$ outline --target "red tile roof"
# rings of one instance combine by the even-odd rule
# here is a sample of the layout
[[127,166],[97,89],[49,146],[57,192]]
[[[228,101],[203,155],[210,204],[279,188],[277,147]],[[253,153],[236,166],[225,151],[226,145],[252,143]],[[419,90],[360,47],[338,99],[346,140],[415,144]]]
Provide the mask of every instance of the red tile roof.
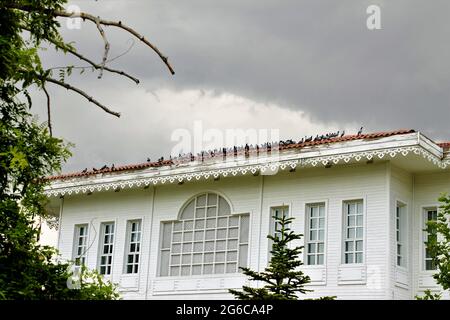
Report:
[[[287,145],[280,145],[280,150],[291,149],[308,147],[348,141],[374,139],[416,132],[412,129],[402,129],[400,130],[385,132],[380,132],[356,135],[347,135],[340,137],[325,139],[318,141],[312,141],[300,143],[296,143]],[[120,172],[138,170],[155,167],[160,167],[169,166],[174,164],[174,160],[165,160],[158,162],[147,162],[143,163],[120,166],[112,168],[104,168],[106,169],[96,171],[92,170],[85,172],[78,172],[49,177],[46,180],[62,180],[72,178],[89,176],[106,173]],[[448,143],[450,147],[450,142],[439,144],[445,149]],[[247,153],[252,154],[258,152],[253,149]],[[245,150],[240,150],[237,154],[244,154]],[[209,154],[206,153],[204,159],[210,158]],[[199,160],[199,157],[195,157],[196,160]],[[261,148],[260,152],[265,150]],[[187,160],[183,162],[190,162]]]
[[437,145],[444,149],[450,149],[450,140],[449,142],[445,142],[437,143]]

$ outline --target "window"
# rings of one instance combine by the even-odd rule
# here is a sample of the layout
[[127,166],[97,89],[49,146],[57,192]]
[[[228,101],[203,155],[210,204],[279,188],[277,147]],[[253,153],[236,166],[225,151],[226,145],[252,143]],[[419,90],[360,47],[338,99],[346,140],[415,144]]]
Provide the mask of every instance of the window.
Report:
[[364,216],[363,203],[362,199],[357,201],[352,201],[344,202],[344,263],[346,264],[363,263],[363,218]]
[[111,274],[113,255],[114,232],[115,226],[114,222],[110,222],[106,223],[101,223],[101,231],[99,255],[99,270],[100,274],[107,275]]
[[86,257],[88,238],[88,226],[87,224],[84,224],[80,225],[76,225],[75,227],[74,240],[73,252],[72,257],[74,261],[76,267],[87,264],[86,263]]
[[[287,206],[282,206],[280,207],[274,207],[270,208],[271,216],[270,214],[271,219],[270,228],[270,233],[274,236],[281,233],[280,230],[281,228],[278,222],[275,221],[274,216],[278,218],[285,217],[287,217],[289,213],[289,207]],[[273,241],[269,239],[269,252],[268,257],[270,261],[271,254],[270,251],[272,251],[272,249]]]
[[[425,270],[436,270],[437,268],[425,243],[426,242],[430,239],[436,239],[437,235],[435,232],[431,233],[425,230],[424,235],[424,245],[423,243],[424,251],[424,264]],[[427,229],[427,222],[430,221],[436,221],[437,219],[437,209],[435,208],[427,208],[429,209],[425,209],[424,216],[424,222],[423,229]]]
[[126,246],[125,269],[125,273],[131,274],[134,273],[138,273],[139,271],[140,245],[141,247],[141,220],[132,220],[127,222],[127,241]]
[[396,228],[396,265],[402,267],[406,267],[406,252],[407,248],[406,241],[406,212],[406,205],[402,204],[403,203],[398,202],[396,208],[395,224]]
[[231,215],[231,207],[224,198],[216,194],[206,193],[197,196],[186,205],[182,211],[179,220],[162,224],[160,263],[160,276],[181,276],[234,273],[238,272],[238,267],[247,265],[249,230],[249,214]]
[[306,246],[305,244],[306,252],[306,265],[324,265],[325,237],[325,203],[319,203],[317,204],[308,204],[306,207]]

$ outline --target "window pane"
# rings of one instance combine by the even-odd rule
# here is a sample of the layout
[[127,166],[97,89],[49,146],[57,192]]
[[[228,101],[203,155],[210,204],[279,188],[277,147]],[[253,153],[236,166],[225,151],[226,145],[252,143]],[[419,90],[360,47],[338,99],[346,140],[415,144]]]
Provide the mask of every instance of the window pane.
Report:
[[357,253],[355,254],[356,260],[355,262],[358,263],[362,263],[363,261],[362,262],[363,254],[361,253]]
[[206,214],[205,208],[197,208],[196,211],[196,218],[204,218]]
[[216,228],[216,219],[214,218],[212,219],[207,219],[206,222],[206,228]]
[[181,215],[181,219],[193,219],[194,217],[194,201],[191,201],[184,209]]
[[232,238],[237,238],[238,236],[238,228],[230,228],[229,231],[229,236],[227,237]]
[[181,262],[181,255],[172,255],[172,257],[171,264],[176,265],[176,264],[180,264]]
[[357,229],[356,227],[356,238],[362,238],[363,236],[363,229],[362,227],[358,227]]
[[245,243],[248,242],[249,230],[249,217],[248,215],[245,215],[241,216],[240,235],[240,241],[241,243]]
[[176,232],[178,233],[173,233],[173,242],[181,242],[182,238],[182,233],[180,232]]
[[228,263],[226,266],[226,273],[235,273],[237,271],[236,268],[237,267],[236,263]]
[[217,208],[215,207],[210,207],[208,208],[207,209],[207,217],[213,217],[217,216]]
[[225,239],[227,234],[227,229],[221,229],[217,230],[217,239]]
[[194,232],[185,232],[183,236],[183,241],[192,241],[193,233]]
[[248,246],[246,245],[240,245],[239,248],[239,267],[247,267],[247,260]]
[[318,248],[317,252],[320,253],[324,253],[324,243],[320,243],[318,244]]
[[171,267],[170,270],[170,275],[173,276],[178,276],[180,271],[180,267],[176,266],[177,267]]
[[204,231],[195,231],[194,238],[195,241],[202,240],[203,240],[204,236]]
[[219,196],[219,208],[218,212],[219,216],[229,215],[231,212],[231,211],[230,207],[228,203],[224,198]]
[[318,265],[322,265],[324,262],[324,256],[323,254],[319,254],[318,256],[317,254],[317,263]]
[[353,263],[353,255],[352,253],[348,253],[346,254],[345,255],[345,262],[348,263]]
[[209,207],[211,205],[216,205],[217,203],[217,196],[218,198],[217,194],[215,194],[209,193],[208,196],[208,203]]
[[356,241],[356,251],[363,251],[363,241]]
[[196,220],[195,223],[195,229],[204,229],[205,227],[205,220],[203,219],[199,220]]
[[212,274],[213,272],[213,265],[211,264],[207,265],[204,265],[204,272],[202,273],[207,274]]
[[206,195],[201,195],[197,197],[197,207],[201,206],[205,206],[206,204]]

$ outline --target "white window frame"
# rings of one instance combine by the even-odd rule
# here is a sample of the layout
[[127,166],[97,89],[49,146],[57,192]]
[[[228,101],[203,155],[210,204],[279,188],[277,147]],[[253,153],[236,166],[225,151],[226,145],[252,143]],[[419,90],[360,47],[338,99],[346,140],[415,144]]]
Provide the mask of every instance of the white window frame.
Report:
[[[229,200],[222,194],[216,191],[210,190],[197,194],[189,199],[181,208],[177,220],[161,221],[160,230],[160,236],[158,270],[158,277],[171,277],[185,278],[187,277],[234,276],[242,271],[237,267],[244,266],[248,266],[250,259],[249,253],[251,230],[251,217],[250,213],[235,213]],[[229,205],[230,212],[225,215],[219,215],[219,206],[216,207],[216,216],[208,216],[208,207],[215,207],[208,202],[209,193],[217,196],[217,204],[219,204],[220,197]],[[190,205],[194,200],[194,218],[183,219],[182,215],[185,209]],[[191,231],[185,228],[185,222],[191,222],[195,223],[192,230],[194,232],[192,240],[185,240],[185,234]],[[170,238],[168,246],[163,248],[164,236],[164,230],[167,226],[170,230]],[[163,254],[169,254],[169,262],[168,266],[169,270],[163,270]],[[248,219],[248,233],[243,236],[242,233],[243,219]],[[195,251],[194,242],[203,243],[203,251]],[[198,198],[206,194],[206,205],[197,204]],[[204,218],[198,217],[197,209],[205,208],[206,214]],[[181,253],[173,252],[173,244],[181,244]],[[184,253],[184,244],[188,244],[188,242],[193,244],[192,251],[187,251]],[[211,219],[216,219],[215,228],[208,228],[208,222]],[[217,249],[217,242],[221,242],[225,239],[225,249]],[[191,255],[190,262],[183,263],[183,254]],[[196,224],[197,220],[205,220],[205,225],[201,228]],[[207,231],[214,231],[215,237],[211,239],[207,237]],[[196,232],[203,233],[203,239],[196,240],[195,235]],[[222,217],[227,219],[226,227],[219,225],[219,220],[223,221]],[[219,236],[218,229],[226,230],[226,237]],[[190,266],[188,274],[183,274],[182,266]],[[194,260],[195,254],[201,254],[202,258],[200,262]],[[181,242],[175,240],[174,234],[181,233]],[[207,243],[214,242],[214,249],[206,249]],[[171,267],[177,267],[179,265],[179,272],[172,274]],[[225,256],[223,263],[217,260],[223,252]],[[194,265],[197,267],[201,266],[201,273],[194,272]],[[221,267],[216,268],[217,264],[224,264],[224,268],[223,272],[219,272]],[[236,240],[236,248],[229,246],[229,242]],[[205,254],[208,254],[208,260],[211,253],[213,254],[213,261],[206,260]],[[236,230],[236,236],[230,236],[230,229]],[[234,255],[236,251],[236,256],[235,260],[228,260],[230,256]],[[175,225],[181,224],[181,230],[175,230]],[[231,273],[231,264],[236,264],[235,269]],[[174,256],[179,255],[180,263],[177,256],[174,263]],[[240,260],[245,257],[245,261]],[[210,273],[211,264],[212,269]]]
[[429,206],[424,206],[422,207],[421,216],[421,231],[422,229],[421,236],[422,234],[421,239],[422,239],[421,244],[422,251],[421,259],[422,271],[432,273],[436,272],[437,268],[433,269],[427,269],[426,265],[426,261],[432,259],[426,257],[426,251],[427,253],[425,242],[426,242],[428,237],[428,233],[423,229],[427,228],[426,222],[428,221],[428,212],[432,211],[436,211],[436,217],[437,217],[439,210],[439,205],[431,205]]
[[[285,217],[290,217],[290,210],[291,206],[289,205],[281,204],[283,205],[273,205],[269,207],[270,217],[269,229],[269,233],[273,236],[275,236],[276,230],[276,223],[274,218],[273,218],[276,209],[277,210],[283,212],[287,212]],[[272,240],[268,239],[268,259],[267,263],[270,261],[273,242]],[[292,229],[292,225],[291,223],[291,227]]]
[[[100,232],[98,257],[97,268],[100,274],[104,276],[111,276],[113,271],[115,242],[117,231],[117,225],[116,221],[109,221],[105,222],[101,222],[100,227]],[[106,229],[106,225],[113,225],[113,231],[108,233],[109,238],[107,243],[105,243]],[[111,252],[104,254],[104,249],[106,245],[111,246]],[[102,263],[102,257],[105,257],[107,259],[107,263]],[[105,273],[102,273],[102,268],[105,267]],[[112,235],[112,240],[110,239]]]
[[[408,228],[409,223],[408,214],[408,206],[406,202],[400,200],[396,200],[396,203],[394,215],[395,239],[395,267],[400,268],[407,269],[409,264],[408,265],[409,251],[408,253],[409,244],[408,237],[409,239]],[[403,263],[399,264],[399,258],[400,258]],[[400,253],[399,250],[399,245],[400,247]]]
[[[87,265],[87,255],[89,235],[89,227],[88,223],[83,223],[81,224],[76,224],[74,227],[74,233],[72,253],[72,258],[74,262],[75,267],[78,268],[82,265]],[[85,228],[85,232],[84,232],[82,244],[79,243],[81,237],[80,232],[81,228]],[[81,248],[81,254],[78,253]]]
[[[321,267],[325,266],[326,262],[327,230],[327,201],[315,201],[313,202],[309,202],[305,204],[305,233],[304,237],[305,241],[304,250],[304,265],[310,267]],[[318,215],[317,217],[311,217],[311,208],[319,208]],[[311,229],[311,219],[318,220],[318,224],[316,228]],[[317,235],[317,239],[311,239],[311,231],[315,231]],[[310,255],[314,257],[314,263],[309,263],[309,259]],[[320,243],[323,247],[322,252],[318,252],[318,246]],[[322,241],[318,239],[321,230],[323,232],[323,236]],[[320,254],[323,258],[321,263],[318,263],[318,257]],[[323,216],[320,216],[320,209],[323,205]],[[320,227],[320,219],[324,220],[323,227]],[[310,246],[314,245],[314,252],[310,252]]]
[[[142,256],[142,237],[143,219],[137,218],[139,219],[131,219],[126,221],[126,235],[125,248],[124,265],[123,274],[136,274],[140,273]],[[132,227],[133,223],[137,223],[139,229],[135,231],[132,231]],[[137,240],[132,241],[132,234],[136,234]],[[129,256],[132,256],[132,262],[129,262]],[[135,251],[131,251],[133,244]],[[131,272],[129,272],[129,268],[131,265]]]
[[[342,242],[341,244],[342,252],[341,260],[342,258],[342,264],[350,266],[358,265],[362,265],[365,263],[366,255],[366,241],[365,237],[366,231],[366,222],[367,218],[366,211],[366,204],[367,202],[365,197],[348,200],[342,200]],[[362,202],[362,218],[363,220],[361,226],[357,222],[357,218],[355,215],[355,226],[348,226],[348,214],[346,208],[347,205],[353,203],[357,203]],[[354,227],[355,231],[355,238],[348,237],[347,230]],[[346,262],[346,253],[352,253],[353,255],[352,262]],[[346,242],[352,242],[353,250],[346,250]],[[362,256],[361,262],[356,262],[356,254],[361,252]],[[358,241],[362,241],[362,246],[361,250],[356,250],[356,246]],[[362,228],[362,234],[360,237],[356,237],[357,232],[356,228]]]

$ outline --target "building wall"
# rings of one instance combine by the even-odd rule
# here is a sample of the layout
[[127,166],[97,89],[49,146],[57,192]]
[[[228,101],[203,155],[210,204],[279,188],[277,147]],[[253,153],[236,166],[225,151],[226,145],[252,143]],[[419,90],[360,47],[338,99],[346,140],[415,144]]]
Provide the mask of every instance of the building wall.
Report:
[[[393,165],[389,165],[390,189],[390,212],[389,219],[390,223],[389,234],[390,243],[389,250],[389,282],[390,280],[389,293],[390,299],[413,299],[412,278],[412,252],[411,248],[412,240],[412,226],[413,216],[412,212],[413,202],[413,174],[406,171]],[[406,205],[406,227],[404,230],[406,233],[406,263],[405,267],[397,266],[396,235],[396,208],[398,203]]]
[[[233,213],[250,213],[250,237],[248,263],[252,269],[262,270],[267,265],[269,244],[266,238],[270,225],[270,207],[288,205],[290,214],[295,217],[293,229],[304,234],[305,226],[305,207],[307,203],[325,202],[327,226],[325,267],[304,266],[305,272],[310,275],[313,281],[309,288],[315,291],[306,295],[310,298],[327,295],[334,295],[341,299],[377,299],[412,298],[411,290],[415,285],[410,273],[406,277],[407,287],[396,285],[396,278],[393,242],[395,238],[392,219],[397,197],[413,207],[412,175],[393,167],[387,161],[373,164],[339,166],[328,168],[298,169],[295,173],[285,171],[273,176],[245,176],[197,181],[183,184],[160,185],[146,189],[138,189],[106,192],[89,195],[66,196],[64,200],[59,242],[59,247],[63,257],[71,259],[75,224],[90,223],[89,242],[91,246],[87,254],[87,266],[95,269],[97,265],[98,233],[101,222],[116,221],[116,233],[113,266],[111,280],[120,284],[123,298],[128,299],[227,299],[233,297],[227,293],[227,288],[240,288],[247,280],[241,275],[213,275],[194,277],[157,277],[162,222],[177,219],[181,208],[192,196],[205,191],[217,192],[230,201]],[[365,259],[362,265],[342,265],[343,200],[363,199],[365,208]],[[127,219],[143,218],[142,256],[139,276],[123,274],[126,225]],[[440,176],[441,186],[427,182],[429,177],[416,177],[417,189],[423,190],[422,202],[430,201],[450,180],[448,174],[446,179]],[[417,256],[410,254],[411,269],[417,262]],[[411,227],[417,230],[416,221],[412,221]],[[417,245],[418,239],[414,238],[410,240]],[[418,208],[414,205],[414,216]]]

